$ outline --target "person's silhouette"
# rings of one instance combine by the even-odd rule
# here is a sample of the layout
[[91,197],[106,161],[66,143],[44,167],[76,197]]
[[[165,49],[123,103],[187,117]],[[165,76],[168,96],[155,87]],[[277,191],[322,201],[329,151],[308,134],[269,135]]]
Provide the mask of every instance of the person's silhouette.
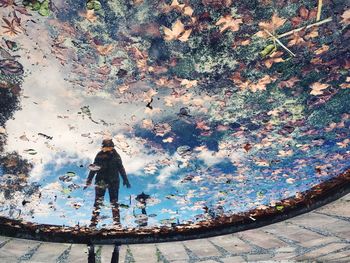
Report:
[[87,179],[85,189],[90,185],[94,176],[96,175],[95,182],[95,200],[92,215],[90,227],[94,227],[97,225],[100,212],[101,205],[103,204],[104,196],[107,189],[108,189],[110,198],[110,202],[112,209],[113,221],[115,225],[120,225],[120,218],[118,201],[119,187],[120,182],[119,175],[123,178],[123,185],[129,188],[131,187],[129,182],[120,156],[114,148],[114,142],[110,139],[105,139],[102,143],[102,148],[100,152],[96,155],[94,162],[90,167],[90,171]]

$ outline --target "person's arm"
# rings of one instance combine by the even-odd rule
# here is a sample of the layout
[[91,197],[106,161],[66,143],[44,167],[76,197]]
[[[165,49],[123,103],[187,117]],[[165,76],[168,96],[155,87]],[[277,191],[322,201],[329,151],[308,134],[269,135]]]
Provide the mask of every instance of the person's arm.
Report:
[[131,186],[128,180],[124,166],[123,166],[121,158],[119,154],[117,153],[116,155],[118,167],[118,171],[121,176],[123,180],[123,185],[127,187],[128,188],[132,187]]
[[[89,186],[91,185],[93,179],[97,172],[98,171],[94,171],[90,170],[90,171],[87,178],[86,182],[86,186],[83,188],[85,189]],[[99,161],[98,154],[95,158],[94,163],[96,165],[98,165]]]

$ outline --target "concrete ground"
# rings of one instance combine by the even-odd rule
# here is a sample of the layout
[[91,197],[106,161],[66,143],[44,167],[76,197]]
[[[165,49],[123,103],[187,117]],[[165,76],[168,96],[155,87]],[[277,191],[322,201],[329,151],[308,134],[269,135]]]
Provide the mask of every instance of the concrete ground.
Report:
[[[255,229],[217,237],[178,242],[121,246],[119,262],[154,263],[152,262],[175,263],[193,262],[210,263],[219,262],[223,263],[254,262],[350,262],[350,193],[342,198],[334,202],[313,211],[282,222]],[[22,262],[31,263],[74,263],[87,262],[88,252],[87,245],[55,243],[48,243],[3,237],[0,237],[0,263]],[[112,256],[113,246],[109,245],[95,246],[97,262],[109,263]]]

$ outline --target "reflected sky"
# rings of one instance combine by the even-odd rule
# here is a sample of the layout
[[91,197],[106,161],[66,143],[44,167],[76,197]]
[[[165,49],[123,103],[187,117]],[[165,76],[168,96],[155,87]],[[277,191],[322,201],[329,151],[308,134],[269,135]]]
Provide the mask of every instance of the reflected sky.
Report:
[[[2,48],[24,67],[24,74],[7,72],[3,66],[1,80],[10,84],[19,76],[21,91],[13,94],[19,98],[17,107],[1,128],[3,151],[0,166],[0,182],[4,190],[0,190],[0,216],[31,222],[73,226],[78,225],[89,225],[94,199],[94,187],[83,190],[91,163],[99,150],[103,139],[112,138],[121,157],[131,185],[130,190],[121,185],[119,195],[122,227],[139,227],[147,219],[147,227],[184,223],[191,223],[246,211],[257,207],[274,206],[277,201],[300,193],[349,169],[350,144],[349,137],[350,118],[348,78],[349,65],[338,56],[332,43],[337,42],[344,32],[343,22],[337,22],[337,34],[330,36],[320,34],[318,38],[302,36],[310,44],[288,46],[299,55],[295,58],[279,46],[267,56],[260,55],[272,41],[255,35],[261,28],[261,21],[270,21],[272,16],[261,17],[254,8],[244,13],[248,7],[241,3],[218,9],[208,1],[171,2],[133,1],[125,5],[118,1],[101,1],[102,7],[86,7],[86,1],[54,1],[47,14],[30,6],[17,7],[4,5],[0,7],[2,17],[10,20],[20,16],[22,20],[17,34],[9,34],[2,26]],[[290,14],[283,8],[275,14],[287,21],[274,26],[282,33],[314,21],[303,16],[298,24],[289,23],[298,16],[302,4],[292,4]],[[108,226],[113,222],[107,193],[98,227]],[[149,195],[146,206],[147,216],[142,215],[142,205],[135,198],[143,192]],[[337,66],[333,71],[325,69],[333,58]],[[18,48],[7,45],[4,40],[14,41]],[[325,9],[325,14],[332,15],[330,9]],[[339,53],[347,49],[340,45]]]

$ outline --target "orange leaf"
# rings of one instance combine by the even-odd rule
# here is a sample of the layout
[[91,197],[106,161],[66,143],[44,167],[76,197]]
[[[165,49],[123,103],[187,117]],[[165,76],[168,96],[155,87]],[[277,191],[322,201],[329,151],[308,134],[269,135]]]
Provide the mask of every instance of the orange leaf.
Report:
[[346,26],[350,24],[350,9],[347,10],[343,13],[341,17],[342,17],[342,19],[341,23],[345,25]]
[[223,32],[228,29],[234,32],[238,31],[241,23],[243,23],[242,19],[236,19],[230,16],[231,15],[227,15],[223,17],[222,17],[217,21],[215,25],[220,26],[221,26],[220,31],[221,32]]
[[319,82],[316,82],[314,83],[310,86],[312,90],[310,93],[312,95],[322,95],[325,89],[326,89],[331,85],[327,84],[323,84]]
[[276,30],[280,27],[285,24],[286,19],[281,18],[274,14],[271,19],[271,22],[261,22],[260,21],[259,26],[262,30],[256,33],[257,36],[265,38],[269,37],[269,35],[263,30],[266,30],[274,34],[275,30]]

